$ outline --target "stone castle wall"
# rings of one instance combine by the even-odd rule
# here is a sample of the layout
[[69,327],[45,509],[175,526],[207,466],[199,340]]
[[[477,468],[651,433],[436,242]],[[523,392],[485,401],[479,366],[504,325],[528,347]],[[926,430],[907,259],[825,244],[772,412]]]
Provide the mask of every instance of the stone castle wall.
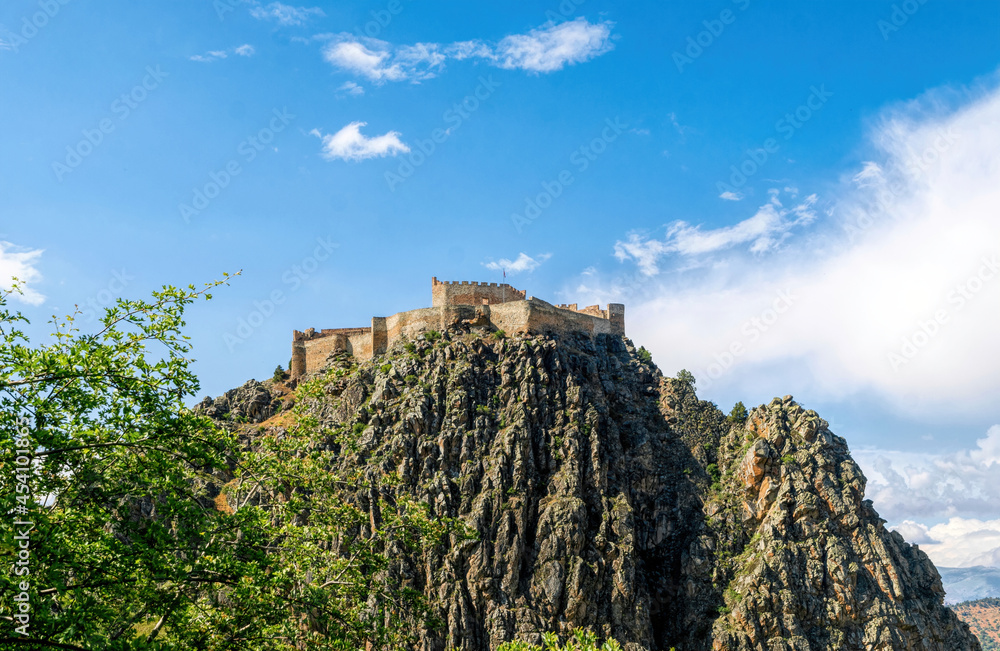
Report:
[[524,300],[527,293],[523,290],[518,290],[507,283],[481,283],[464,281],[458,282],[438,281],[436,277],[432,277],[432,306],[437,307],[447,305],[491,305],[514,301]]
[[421,333],[433,330],[440,331],[461,323],[479,326],[491,326],[511,334],[539,334],[566,335],[572,333],[625,335],[623,304],[611,304],[603,311],[596,305],[579,309],[576,304],[554,305],[533,297],[525,298],[525,292],[504,284],[442,282],[432,278],[433,307],[402,312],[386,317],[373,317],[371,327],[294,331],[290,375],[296,378],[323,368],[330,354],[345,353],[366,360],[385,353],[394,343],[402,339],[412,339]]

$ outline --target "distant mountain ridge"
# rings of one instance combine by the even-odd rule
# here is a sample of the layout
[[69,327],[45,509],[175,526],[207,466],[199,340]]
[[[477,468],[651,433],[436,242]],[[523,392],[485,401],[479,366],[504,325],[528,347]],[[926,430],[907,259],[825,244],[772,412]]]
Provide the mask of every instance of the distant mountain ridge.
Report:
[[938,567],[946,593],[945,603],[952,604],[987,598],[1000,598],[1000,568],[983,566],[976,566],[968,568],[956,568]]

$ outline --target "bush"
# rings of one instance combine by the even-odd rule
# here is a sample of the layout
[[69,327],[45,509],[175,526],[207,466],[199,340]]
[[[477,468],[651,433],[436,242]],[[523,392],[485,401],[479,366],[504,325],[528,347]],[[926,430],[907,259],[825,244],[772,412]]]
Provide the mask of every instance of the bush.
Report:
[[427,341],[432,343],[442,338],[442,334],[435,330],[430,330],[425,333],[425,338]]
[[642,345],[637,352],[637,356],[639,360],[643,363],[648,365],[652,364],[652,360],[651,353]]
[[496,340],[500,340],[505,339],[506,335],[505,331],[501,329],[498,329],[492,333],[491,337]]
[[722,492],[721,473],[717,464],[711,463],[706,466],[706,471],[711,479],[712,481],[711,490],[715,492]]
[[688,385],[692,390],[695,386],[696,382],[694,375],[686,369],[681,369],[677,374],[676,379]]
[[566,641],[564,645],[560,643],[558,636],[554,633],[548,632],[543,634],[543,646],[533,645],[521,641],[507,642],[502,644],[498,647],[498,651],[621,651],[622,647],[615,639],[607,639],[603,645],[597,646],[597,637],[592,631],[577,628],[573,632],[571,638]]

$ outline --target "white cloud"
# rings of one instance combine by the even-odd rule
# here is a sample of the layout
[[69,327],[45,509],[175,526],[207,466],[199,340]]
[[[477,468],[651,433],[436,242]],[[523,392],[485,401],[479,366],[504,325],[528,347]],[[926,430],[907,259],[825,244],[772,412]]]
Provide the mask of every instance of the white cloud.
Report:
[[365,91],[363,87],[352,81],[347,81],[339,87],[337,90],[352,96],[359,96],[364,95]]
[[445,47],[444,51],[447,57],[457,60],[463,60],[469,58],[482,58],[489,59],[494,57],[493,52],[489,45],[481,41],[475,40],[456,42]]
[[951,453],[935,454],[888,450],[857,450],[852,454],[869,479],[867,494],[883,517],[890,521],[914,518],[926,520],[957,516],[962,517],[1000,517],[1000,425],[994,425],[987,432],[985,437],[977,440],[975,448]]
[[193,55],[188,58],[191,60],[201,62],[211,62],[220,59],[224,59],[228,57],[227,51],[223,50],[217,50],[215,51],[209,51],[202,55]]
[[672,254],[691,256],[714,253],[742,244],[749,244],[748,250],[753,253],[760,254],[772,251],[788,236],[793,228],[810,224],[817,217],[811,208],[818,198],[813,194],[803,202],[791,208],[785,209],[774,192],[769,203],[760,207],[755,215],[733,226],[705,230],[682,221],[677,221],[668,228],[665,240],[650,240],[637,233],[630,233],[626,241],[617,241],[614,247],[614,256],[621,261],[635,260],[644,275],[656,275],[659,271],[658,262],[662,257]]
[[255,49],[251,44],[245,44],[225,50],[217,50],[209,51],[202,55],[193,55],[189,57],[190,60],[200,62],[210,62],[222,59],[226,59],[231,53],[239,56],[248,57],[253,56]]
[[272,2],[264,6],[256,2],[250,10],[251,17],[261,20],[272,20],[283,26],[297,26],[305,24],[312,16],[326,16],[320,7],[296,7],[277,2]]
[[613,23],[607,22],[592,24],[581,17],[574,20],[557,24],[549,23],[525,34],[508,36],[501,41],[496,49],[496,55],[499,67],[522,69],[537,72],[550,72],[558,70],[565,66],[584,62],[609,51],[614,47],[610,37]]
[[1000,566],[1000,435],[1000,425],[993,425],[972,449],[937,454],[890,450],[854,450],[852,454],[868,480],[866,495],[883,518],[908,541],[920,545],[936,564],[943,567]]
[[905,521],[893,527],[909,542],[918,544],[938,567],[950,567],[1000,566],[1000,519],[988,520],[970,519],[955,517],[944,523],[929,526],[911,521]]
[[41,275],[36,266],[43,250],[24,249],[9,242],[0,240],[0,289],[7,291],[11,288],[13,278],[17,278],[21,284],[22,294],[13,294],[11,298],[33,305],[39,305],[44,302],[45,297],[28,285],[41,280]]
[[721,199],[729,201],[739,201],[743,199],[743,195],[738,192],[729,191],[725,191],[719,195]]
[[496,271],[505,271],[512,274],[523,272],[532,272],[551,257],[551,253],[542,254],[532,258],[522,251],[514,261],[504,258],[483,264],[488,269]]
[[323,49],[323,59],[338,69],[364,77],[377,84],[393,81],[417,82],[434,77],[442,70],[447,60],[481,59],[500,68],[526,70],[534,72],[552,72],[573,64],[587,61],[612,49],[611,34],[612,22],[592,24],[582,17],[572,21],[556,24],[548,23],[525,34],[507,36],[494,46],[479,40],[462,41],[449,44],[425,43],[399,46],[378,39],[358,37],[349,33],[334,35]]
[[414,82],[433,77],[446,58],[435,44],[419,44],[411,46],[395,47],[384,41],[368,38],[360,39],[348,34],[341,34],[324,47],[323,54],[325,60],[338,68],[367,78],[378,85],[389,81],[399,81],[408,80]]
[[321,155],[328,160],[340,159],[354,161],[377,157],[393,156],[410,151],[409,147],[399,140],[400,132],[390,131],[382,135],[369,138],[360,133],[360,128],[366,126],[367,122],[352,122],[334,134],[322,134],[318,129],[313,129],[310,133],[322,139],[323,151]]
[[[809,228],[790,229],[813,219],[808,208],[799,215],[770,203],[736,225],[710,229],[677,222],[662,240],[633,235],[616,245],[616,256],[636,264],[635,276],[590,278],[573,293],[582,300],[627,302],[630,310],[629,335],[645,344],[664,367],[692,369],[709,399],[717,392],[765,401],[794,387],[816,399],[839,400],[864,394],[911,418],[928,417],[944,423],[957,417],[995,416],[996,396],[1000,389],[1000,365],[986,361],[1000,359],[996,325],[1000,320],[1000,240],[1000,92],[994,87],[964,91],[961,105],[944,111],[936,93],[885,111],[872,129],[870,163],[860,164],[815,202],[825,208]],[[780,291],[790,292],[793,305],[774,308]]]

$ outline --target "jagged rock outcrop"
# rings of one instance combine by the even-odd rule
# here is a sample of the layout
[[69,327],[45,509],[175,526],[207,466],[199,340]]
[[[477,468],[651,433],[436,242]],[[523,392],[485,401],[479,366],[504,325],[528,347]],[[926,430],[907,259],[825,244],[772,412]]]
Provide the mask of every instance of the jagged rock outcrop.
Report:
[[[444,626],[420,631],[420,649],[492,649],[511,638],[539,642],[542,632],[586,627],[631,649],[764,651],[836,649],[979,650],[979,643],[944,604],[938,573],[923,552],[888,531],[863,495],[865,482],[843,439],[832,434],[825,421],[786,398],[752,410],[746,422],[731,422],[711,403],[699,400],[687,383],[664,378],[654,366],[641,362],[630,342],[619,336],[497,338],[465,327],[391,348],[385,356],[360,364],[346,357],[332,359],[333,372],[315,377],[324,390],[299,393],[299,407],[331,430],[357,432],[356,442],[340,461],[373,479],[392,474],[398,479],[379,495],[358,491],[357,505],[374,511],[377,499],[404,493],[426,502],[437,515],[459,518],[478,533],[478,540],[462,540],[424,557],[398,556],[391,571],[428,596]],[[259,422],[274,403],[264,386],[247,384],[221,408],[218,400],[203,406]]]
[[275,413],[277,407],[277,403],[265,385],[252,379],[240,387],[228,391],[224,394],[214,399],[206,397],[196,406],[196,410],[212,418],[220,420],[234,420],[238,422],[257,423],[265,421]]

